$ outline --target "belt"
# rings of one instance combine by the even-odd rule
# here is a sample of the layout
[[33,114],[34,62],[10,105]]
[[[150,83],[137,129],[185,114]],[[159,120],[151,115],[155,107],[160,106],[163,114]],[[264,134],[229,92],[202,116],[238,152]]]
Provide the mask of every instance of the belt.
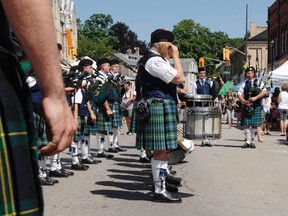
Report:
[[150,102],[153,104],[159,104],[164,103],[164,100],[162,99],[154,99]]

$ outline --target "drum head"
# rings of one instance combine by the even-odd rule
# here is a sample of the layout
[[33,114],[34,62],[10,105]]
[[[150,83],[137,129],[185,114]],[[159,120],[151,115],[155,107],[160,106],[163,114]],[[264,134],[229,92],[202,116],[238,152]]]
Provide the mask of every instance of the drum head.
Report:
[[212,100],[212,96],[210,95],[195,94],[191,94],[187,93],[183,95],[184,99],[187,101],[193,101],[197,102],[206,101],[210,101]]

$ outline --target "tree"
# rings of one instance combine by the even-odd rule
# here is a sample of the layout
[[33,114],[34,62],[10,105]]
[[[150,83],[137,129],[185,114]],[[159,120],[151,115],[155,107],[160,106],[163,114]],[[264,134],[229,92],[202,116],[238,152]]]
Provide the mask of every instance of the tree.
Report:
[[114,49],[119,51],[123,53],[126,53],[128,49],[131,49],[133,52],[137,46],[138,47],[140,48],[140,52],[144,50],[146,46],[145,42],[139,41],[136,33],[129,29],[129,26],[122,22],[117,22],[117,23],[113,25],[110,29],[110,35],[115,37],[118,39],[118,43],[115,43],[113,47]]
[[222,50],[224,46],[229,46],[232,42],[235,43],[241,40],[234,39],[231,41],[226,33],[222,32],[211,32],[209,28],[204,27],[199,24],[194,22],[191,18],[187,20],[181,20],[178,24],[174,26],[173,32],[175,36],[175,43],[179,48],[181,58],[194,58],[197,62],[200,57],[208,58],[205,61],[206,70],[208,74],[212,74],[215,67],[215,62],[208,59],[217,59],[222,60]]

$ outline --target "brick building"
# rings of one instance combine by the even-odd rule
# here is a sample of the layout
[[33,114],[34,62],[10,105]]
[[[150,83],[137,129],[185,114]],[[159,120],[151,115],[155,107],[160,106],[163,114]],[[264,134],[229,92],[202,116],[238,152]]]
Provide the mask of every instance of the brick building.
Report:
[[276,0],[268,9],[268,61],[269,71],[275,69],[287,61],[288,55],[288,0]]

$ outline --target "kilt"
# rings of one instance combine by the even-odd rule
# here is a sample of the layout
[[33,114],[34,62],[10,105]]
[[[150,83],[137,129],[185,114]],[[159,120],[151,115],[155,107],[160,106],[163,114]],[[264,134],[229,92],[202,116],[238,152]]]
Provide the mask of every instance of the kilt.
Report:
[[244,109],[242,112],[242,121],[241,125],[244,126],[259,126],[263,125],[263,117],[262,110],[261,106],[257,106],[259,107],[254,108],[254,112],[252,117],[250,119],[246,118],[246,112]]
[[150,112],[151,114],[149,120],[145,123],[137,122],[135,113],[136,105],[135,106],[133,118],[134,123],[133,124],[133,131],[136,131],[136,146],[139,150],[142,148],[146,150],[152,150],[156,151],[165,150],[172,150],[178,148],[177,139],[177,109],[175,101],[166,99],[161,100],[160,98],[160,102],[152,102],[159,99],[155,98],[148,98],[147,101],[149,105]]
[[43,206],[42,191],[39,182],[38,174],[39,170],[37,159],[37,150],[36,141],[31,130],[33,128],[32,109],[28,110],[29,99],[30,95],[27,92],[28,88],[24,80],[24,86],[23,83],[23,78],[20,82],[21,73],[12,66],[16,63],[13,61],[5,61],[4,63],[0,61],[0,137],[0,170],[1,187],[0,200],[0,215],[43,215]]
[[122,124],[122,118],[120,108],[120,104],[117,102],[113,102],[115,103],[108,103],[112,111],[113,109],[113,116],[111,117],[106,117],[106,115],[100,112],[97,113],[97,117],[96,122],[98,132],[99,131],[105,131],[107,132],[112,130],[112,127],[120,127]]
[[49,144],[48,143],[48,141],[46,133],[46,124],[44,118],[43,118],[37,114],[33,112],[34,121],[35,133],[35,140],[36,142],[38,147]]
[[109,106],[112,107],[113,112],[112,123],[112,127],[114,127],[114,128],[122,126],[122,117],[121,110],[119,102],[115,101],[117,102],[111,103],[109,101]]
[[132,114],[130,126],[130,129],[132,133],[136,133],[137,128],[137,124],[136,113],[137,101],[134,101],[133,105]]
[[88,124],[87,121],[88,117],[78,116],[78,126],[77,131],[75,136],[75,140],[80,141],[84,140],[84,136],[89,136],[91,134],[96,134],[97,129],[96,124],[90,123],[92,124]]

